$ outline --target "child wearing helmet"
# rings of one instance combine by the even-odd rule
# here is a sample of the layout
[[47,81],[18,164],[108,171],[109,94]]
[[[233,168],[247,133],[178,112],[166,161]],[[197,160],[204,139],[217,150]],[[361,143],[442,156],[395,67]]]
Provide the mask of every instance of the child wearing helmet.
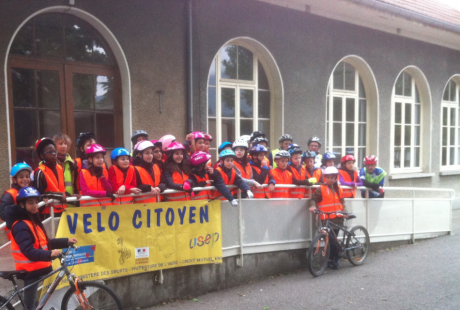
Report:
[[341,185],[344,186],[352,187],[352,189],[343,189],[344,198],[356,198],[356,187],[363,185],[362,181],[359,177],[358,173],[354,166],[355,162],[355,159],[353,155],[344,155],[341,160],[341,165],[339,169],[339,180]]
[[171,144],[176,141],[176,140],[175,136],[171,135],[167,134],[169,135],[162,136],[158,141],[162,143],[162,147],[163,155],[162,161],[165,162],[166,158],[166,153],[167,149],[170,145]]
[[205,147],[205,134],[201,132],[196,131],[187,135],[184,145],[188,150],[189,148],[189,155],[199,151],[204,151]]
[[316,137],[311,137],[308,141],[308,150],[314,152],[315,154],[315,162],[314,164],[315,168],[320,168],[321,166],[322,160],[322,156],[319,151],[321,147],[321,142],[320,138],[315,136]]
[[71,145],[71,141],[69,136],[61,133],[53,136],[53,140],[56,146],[58,163],[62,166],[64,173],[65,190],[72,195],[78,193],[77,181],[79,169],[77,164],[72,158],[68,152]]
[[94,207],[113,205],[113,201],[115,197],[112,193],[112,187],[109,181],[108,171],[103,168],[104,162],[104,156],[106,153],[105,149],[101,146],[97,144],[93,144],[86,150],[87,164],[86,168],[82,168],[79,175],[79,186],[80,186],[82,195],[98,198],[93,200],[84,200],[79,203],[81,207]]
[[[218,154],[225,150],[231,150],[232,148],[232,143],[228,141],[224,141],[218,148]],[[214,166],[214,170],[216,170],[219,165],[219,161],[218,159]]]
[[[316,153],[312,151],[305,151],[302,155],[302,161],[306,171],[306,178],[309,182],[311,185],[315,185],[317,183],[317,179],[314,177],[315,171],[319,169],[320,168],[315,168],[314,164],[315,164]],[[304,198],[310,198],[310,191],[306,189],[305,193]]]
[[[293,175],[296,179],[301,180],[306,180],[307,184],[306,185],[310,186],[317,182],[313,177],[314,182],[312,184],[308,178],[307,180],[307,172],[306,167],[302,165],[302,151],[297,144],[291,144],[288,149],[291,157],[287,168]],[[309,190],[302,187],[290,189],[290,198],[308,198],[309,194]]]
[[[68,239],[68,238],[49,239],[39,216],[38,205],[40,198],[40,194],[34,187],[24,187],[19,190],[17,197],[17,205],[11,206],[6,213],[7,223],[7,227],[12,230],[11,249],[15,264],[16,271],[26,271],[26,273],[19,274],[18,277],[24,281],[24,286],[27,286],[37,281],[41,277],[52,271],[52,259],[58,257],[60,253],[59,249],[67,248],[69,245],[77,243],[77,238]],[[35,309],[35,303],[39,282],[24,291],[24,302],[27,309]]]
[[185,191],[183,192],[164,195],[166,201],[182,201],[191,200],[191,184],[192,182],[189,176],[191,172],[188,160],[186,158],[186,148],[179,142],[174,142],[169,145],[166,152],[167,159],[164,164],[164,177],[167,188],[171,189]]
[[263,164],[265,156],[269,149],[260,144],[251,147],[249,151],[249,163],[251,167],[254,180],[260,184],[268,184],[268,188],[259,188],[251,187],[254,194],[254,198],[268,198],[267,195],[275,189],[275,185],[276,183],[273,177],[269,172],[270,168]]
[[[375,155],[370,155],[365,157],[363,161],[365,166],[366,167],[361,168],[359,175],[363,183],[363,185],[371,189],[369,192],[369,198],[384,198],[384,192],[383,188],[384,184],[384,179],[387,174],[381,167],[377,167],[377,163],[378,159]],[[365,198],[366,191],[362,189],[361,194],[362,198]]]
[[205,146],[203,151],[209,153],[210,145],[211,147],[211,142],[213,141],[213,137],[209,134],[208,133],[204,135],[205,137]]
[[148,134],[146,131],[142,130],[137,130],[132,134],[131,139],[131,140],[133,148],[134,150],[135,145],[140,142],[146,140],[148,140]]
[[[137,187],[135,170],[134,166],[130,165],[131,156],[128,150],[124,148],[115,148],[111,153],[112,166],[109,169],[109,181],[112,187],[112,193],[119,195],[140,194],[141,190]],[[129,204],[133,201],[132,197],[120,197],[119,200],[120,204]]]
[[279,149],[272,150],[271,154],[270,152],[269,154],[268,161],[269,159],[269,164],[274,168],[278,167],[277,166],[276,162],[274,160],[275,155],[278,151],[285,150],[293,143],[293,139],[291,135],[287,134],[283,134],[279,139]]
[[78,136],[76,141],[77,153],[77,157],[75,161],[77,165],[79,170],[78,169],[79,173],[80,171],[86,163],[86,151],[92,144],[96,144],[96,138],[94,134],[90,132],[83,132]]
[[[13,166],[10,173],[11,178],[12,182],[11,188],[6,191],[1,198],[0,207],[0,219],[5,222],[5,214],[7,211],[7,209],[17,204],[16,198],[20,189],[24,188],[29,186],[31,181],[30,176],[32,172],[32,168],[28,164],[24,163],[18,163]],[[11,234],[10,230],[5,227],[5,232],[6,230],[8,240],[11,240]]]
[[[261,136],[254,138],[254,140],[252,142],[252,146],[259,145],[259,144],[262,145],[268,149],[268,143],[269,143],[268,139],[263,136]],[[270,164],[270,162],[267,156],[265,156],[263,161],[262,163],[263,165],[268,167]]]
[[335,166],[335,162],[336,158],[335,154],[331,152],[326,152],[322,157],[322,166],[318,169],[315,171],[313,176],[317,181],[317,183],[324,183],[324,180],[322,174],[324,170],[328,167]]
[[[210,153],[199,151],[192,154],[190,158],[191,171],[190,176],[191,183],[191,187],[203,187],[212,186],[214,181],[211,178],[215,169],[207,165],[211,157]],[[211,190],[204,190],[197,192],[193,192],[191,200],[208,200],[212,198],[212,194]]]
[[[324,212],[332,212],[336,211],[347,212],[344,197],[343,191],[337,181],[339,172],[336,167],[330,166],[323,171],[324,183],[318,188],[316,190],[312,197],[310,211],[314,213],[317,208]],[[329,236],[331,250],[330,251],[328,266],[333,269],[338,269],[340,260],[339,250],[337,245],[334,240],[332,233],[330,233]],[[347,218],[349,215],[338,215],[330,214],[329,219],[336,224],[342,226],[344,221],[343,218]],[[328,215],[322,214],[320,218],[325,221],[328,217]],[[333,231],[338,235],[338,229]]]
[[[152,195],[144,196],[138,196],[134,197],[134,203],[145,203],[158,202],[157,196],[167,188],[162,177],[162,166],[163,162],[160,160],[155,160],[156,151],[160,153],[159,149],[161,149],[161,143],[155,141],[156,145],[150,141],[141,141],[135,145],[136,158],[132,161],[135,169],[137,189],[138,187],[142,193],[149,193]],[[161,166],[157,164],[161,162]]]
[[233,143],[232,148],[236,156],[233,162],[233,164],[236,169],[237,174],[239,175],[248,186],[258,189],[262,189],[261,185],[256,181],[253,178],[251,165],[249,164],[248,151],[248,146],[247,142],[238,140]]

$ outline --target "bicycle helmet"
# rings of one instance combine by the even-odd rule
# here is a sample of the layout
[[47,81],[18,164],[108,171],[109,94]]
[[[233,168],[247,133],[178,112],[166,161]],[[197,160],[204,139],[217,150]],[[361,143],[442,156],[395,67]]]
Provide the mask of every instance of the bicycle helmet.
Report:
[[378,159],[377,156],[373,155],[368,155],[370,156],[366,156],[363,160],[363,161],[365,165],[372,164],[377,164]]
[[205,139],[205,135],[201,132],[196,131],[196,132],[191,133],[193,134],[193,139]]
[[268,150],[265,146],[258,144],[260,145],[255,145],[250,148],[249,153],[251,155],[252,155],[263,152],[263,153],[267,153],[268,151]]
[[177,150],[183,150],[185,152],[186,149],[185,148],[180,142],[174,142],[170,144],[166,151],[168,153],[172,153]]
[[137,138],[141,136],[145,136],[146,139],[148,139],[148,133],[146,131],[142,130],[138,130],[136,131],[135,131],[131,137],[131,140],[133,144],[135,144],[137,140]]
[[224,149],[226,147],[232,147],[232,143],[227,141],[225,142],[224,142],[219,146],[218,151],[220,154]]
[[322,157],[322,163],[324,167],[327,160],[329,160],[333,159],[334,161],[336,158],[336,156],[331,152],[326,152]]
[[162,137],[158,141],[162,143],[162,147],[163,151],[167,151],[167,149],[170,145],[171,143],[175,142],[176,138],[172,135],[166,135]]
[[287,151],[291,154],[291,156],[295,154],[302,154],[302,150],[301,150],[299,145],[294,143],[293,143],[288,147]]
[[264,137],[258,137],[254,139],[252,143],[254,144],[252,145],[257,145],[261,143],[261,142],[265,142],[268,146],[268,139]]
[[106,153],[106,151],[101,145],[97,144],[92,144],[86,151],[86,156],[92,156],[98,153],[102,153],[104,156]]
[[209,153],[201,151],[199,151],[192,154],[192,156],[190,158],[190,164],[195,166],[208,162],[211,157],[211,156]]
[[27,164],[25,163],[18,163],[13,166],[10,172],[10,176],[12,177],[16,177],[17,174],[21,171],[26,170],[30,172],[31,173],[33,172],[32,168]]
[[112,151],[110,156],[111,160],[115,160],[120,156],[128,156],[130,157],[131,155],[127,149],[123,148],[119,147],[121,148],[116,148]]
[[321,141],[319,137],[311,137],[308,141],[308,146],[313,142],[319,143],[318,144],[320,148],[322,146]]
[[277,152],[276,151],[274,159],[288,158],[288,160],[291,156],[291,155],[288,151],[282,150],[281,150]]
[[219,155],[219,159],[224,159],[228,157],[230,157],[235,158],[236,156],[236,155],[233,150],[230,150],[226,149],[228,150],[223,150]]
[[162,149],[162,142],[161,142],[157,140],[151,140],[151,144],[152,143],[154,147],[158,147],[158,148]]
[[356,161],[354,156],[352,155],[346,155],[342,157],[341,162],[342,164],[346,162],[347,161],[351,161],[355,162]]
[[321,173],[324,175],[338,175],[338,173],[339,173],[337,168],[332,166],[328,167]]
[[76,144],[77,148],[80,149],[83,147],[86,141],[92,139],[96,140],[96,136],[93,133],[89,132],[83,132],[77,137]]
[[205,140],[208,140],[212,142],[213,141],[213,137],[209,134],[204,134]]
[[249,145],[250,140],[250,136],[248,135],[244,135],[240,136],[237,140],[237,141],[244,142]]
[[41,196],[37,189],[36,189],[33,187],[25,187],[20,189],[16,198],[17,203],[19,203],[25,201],[30,198],[35,198],[40,199]]
[[282,135],[279,139],[279,143],[283,143],[281,142],[288,140],[292,142],[293,142],[293,140],[292,136],[288,134],[286,134]]
[[304,159],[309,158],[314,158],[316,157],[316,153],[312,151],[306,151],[302,154],[302,158]]
[[43,149],[48,145],[53,144],[51,145],[55,145],[54,141],[51,138],[45,137],[42,138],[36,141],[35,148],[35,152],[36,150],[37,155],[41,154]]
[[265,137],[265,134],[261,131],[254,131],[250,136],[250,142],[252,142],[255,138],[260,137]]
[[233,143],[232,148],[234,150],[238,147],[244,148],[246,150],[248,149],[248,145],[247,142],[245,142],[237,140]]

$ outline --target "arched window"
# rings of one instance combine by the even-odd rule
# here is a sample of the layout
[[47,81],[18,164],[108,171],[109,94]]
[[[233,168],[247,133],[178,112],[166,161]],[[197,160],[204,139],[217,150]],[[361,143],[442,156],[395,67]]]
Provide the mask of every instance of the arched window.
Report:
[[[38,138],[62,132],[68,134],[74,141],[80,132],[90,131],[95,133],[99,143],[109,150],[122,143],[122,115],[120,81],[118,68],[111,51],[105,41],[95,29],[87,23],[72,15],[57,13],[47,13],[36,16],[28,21],[18,32],[11,46],[8,62],[9,105],[12,159],[13,163],[25,161],[35,168],[39,164],[34,152],[34,144]],[[74,144],[71,152],[75,150]]]
[[442,158],[441,163],[443,168],[448,169],[460,169],[460,98],[458,82],[460,78],[457,76],[451,79],[450,79],[445,88],[443,96],[442,105]]
[[269,138],[271,132],[272,96],[266,72],[263,65],[254,52],[247,48],[236,44],[223,46],[212,62],[209,75],[208,88],[208,131],[214,138],[210,151],[213,155],[217,155],[217,148],[222,142],[227,141],[234,142],[240,135],[248,135],[257,130],[262,130]]

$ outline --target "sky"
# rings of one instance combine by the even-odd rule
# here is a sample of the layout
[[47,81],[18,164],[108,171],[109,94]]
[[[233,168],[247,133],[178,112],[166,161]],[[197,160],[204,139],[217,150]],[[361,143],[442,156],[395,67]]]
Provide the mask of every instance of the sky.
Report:
[[448,5],[460,11],[460,0],[435,0],[437,1]]

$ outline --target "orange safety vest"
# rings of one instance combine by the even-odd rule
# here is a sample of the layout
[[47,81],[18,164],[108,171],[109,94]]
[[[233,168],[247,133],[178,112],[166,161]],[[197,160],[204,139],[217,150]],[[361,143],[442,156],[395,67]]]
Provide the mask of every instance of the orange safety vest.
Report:
[[[58,176],[58,180],[52,170],[42,163],[38,168],[42,171],[45,177],[47,183],[47,187],[44,192],[54,192],[65,193],[65,189],[64,174],[62,166],[56,163],[56,168]],[[54,213],[61,213],[66,207],[66,205],[56,204],[54,205]],[[50,212],[47,205],[41,213],[44,214],[49,214]]]
[[[146,184],[150,185],[153,187],[158,187],[159,184],[161,179],[161,171],[158,165],[154,164],[153,167],[154,176],[154,180],[152,179],[150,175],[145,168],[139,166],[135,166],[135,168],[138,172],[140,176],[143,185]],[[145,196],[135,196],[134,199],[134,203],[150,203],[157,202],[157,197],[152,195],[149,195]]]
[[[224,181],[225,185],[233,185],[235,180],[236,174],[236,172],[234,168],[232,168],[231,179],[228,178],[227,174],[223,171],[221,166],[220,166],[215,169],[221,174],[221,175]],[[226,198],[217,190],[213,190],[212,193],[212,197],[215,198],[222,196],[220,199],[221,200],[226,200]],[[234,191],[236,190],[234,189],[230,189],[230,192]]]
[[[321,185],[319,189],[321,190],[322,198],[322,202],[318,203],[318,207],[321,211],[326,212],[340,211],[343,210],[343,207],[340,200],[343,195],[343,191],[341,187],[338,187],[339,193],[335,192],[333,193],[331,189],[326,185]],[[321,216],[321,220],[327,219],[327,215],[323,214]],[[328,217],[331,219],[336,218],[336,216],[332,214]]]
[[[339,175],[343,178],[345,182],[355,182],[359,179],[358,172],[356,171],[354,171],[353,181],[351,178],[348,172],[342,169],[339,169]],[[354,189],[343,189],[343,197],[346,198],[355,198],[356,196],[356,190]]]
[[[291,170],[290,171],[293,175],[293,176],[299,180],[305,180],[307,174],[305,166],[301,166],[301,170],[299,174],[299,172],[295,167],[291,166]],[[288,197],[293,198],[304,198],[306,189],[303,187],[297,187],[299,188],[295,188],[289,189],[290,196]]]
[[[317,172],[315,171],[320,169],[313,170],[313,174],[310,174],[306,168],[305,166],[306,175],[306,179],[309,179],[314,177],[314,173]],[[304,198],[311,198],[310,196],[310,188],[306,188],[304,192]],[[313,188],[311,188],[312,192],[313,190]]]
[[[179,193],[175,193],[164,195],[166,201],[186,201],[191,200],[191,195],[187,192],[183,192]],[[182,172],[180,172],[180,173],[176,171],[172,173],[173,182],[178,184],[182,184],[187,180],[189,179],[188,175]]]
[[[113,167],[115,173],[117,185],[121,185],[130,184],[132,183],[133,178],[136,178],[134,166],[129,165],[126,175],[126,179],[124,176],[123,172],[115,165],[111,166]],[[116,202],[120,204],[132,204],[133,200],[133,197],[122,197],[120,198],[116,198]],[[126,189],[124,195],[128,195],[131,193],[128,191]],[[114,187],[113,185],[112,183],[112,187]]]
[[[314,171],[313,176],[317,181],[319,183],[324,183],[324,179],[322,174],[322,170],[323,169],[319,168]],[[337,181],[339,181],[339,177],[337,174]]]
[[[292,184],[293,179],[292,177],[292,173],[287,170],[282,170],[278,168],[277,168],[270,170],[271,175],[273,176],[276,182],[276,184]],[[275,188],[275,190],[269,194],[268,192],[267,195],[270,198],[289,198],[290,196],[290,189],[288,188]]]
[[[20,250],[19,246],[13,237],[11,240],[11,249],[12,253],[15,263],[15,267],[17,271],[24,270],[29,272],[49,267],[52,265],[51,261],[30,261]],[[23,220],[23,222],[27,224],[30,230],[34,237],[35,241],[33,247],[36,249],[48,250],[47,238],[45,232],[37,225],[28,220]],[[19,221],[13,222],[12,230],[15,224],[19,222]]]
[[[251,187],[251,191],[253,192],[254,196],[254,198],[266,198],[266,192],[268,192],[268,190],[267,188],[257,189],[255,187]],[[250,167],[253,169],[260,175],[261,171],[260,167],[252,166]],[[268,175],[267,175],[263,184],[260,185],[267,184],[268,184],[269,179]]]
[[[82,169],[81,172],[88,188],[92,190],[102,191],[106,192],[100,181],[96,176],[91,175],[91,172],[87,169]],[[112,198],[106,197],[102,198],[98,198],[93,200],[84,200],[80,201],[80,206],[83,207],[92,207],[107,206],[114,205],[116,204],[112,202]],[[103,171],[104,175],[106,174]],[[108,178],[107,175],[106,178]]]
[[[77,163],[78,169],[77,186],[77,188],[80,194],[81,194],[81,190],[80,185],[78,178],[80,173],[82,169],[82,162],[81,158],[76,158],[75,161]],[[105,175],[108,180],[108,169],[106,164],[104,161],[103,166],[103,171],[104,177]]]
[[[14,200],[14,204],[17,204],[17,200],[16,199],[18,194],[18,190],[14,188],[11,188],[4,192],[11,194]],[[4,230],[5,232],[9,241],[13,240],[12,239],[12,237],[11,230],[9,230],[5,225]]]
[[241,172],[241,177],[245,179],[250,179],[251,177],[251,167],[249,163],[243,168],[243,166],[239,163],[235,161],[233,161],[234,166]]
[[[207,200],[212,198],[212,195],[211,190],[201,190],[203,191],[195,192],[194,191],[194,196],[190,199],[195,200]],[[209,180],[209,175],[206,173],[204,178],[202,178],[197,175],[195,175],[196,178],[198,182],[204,182],[208,180]]]

